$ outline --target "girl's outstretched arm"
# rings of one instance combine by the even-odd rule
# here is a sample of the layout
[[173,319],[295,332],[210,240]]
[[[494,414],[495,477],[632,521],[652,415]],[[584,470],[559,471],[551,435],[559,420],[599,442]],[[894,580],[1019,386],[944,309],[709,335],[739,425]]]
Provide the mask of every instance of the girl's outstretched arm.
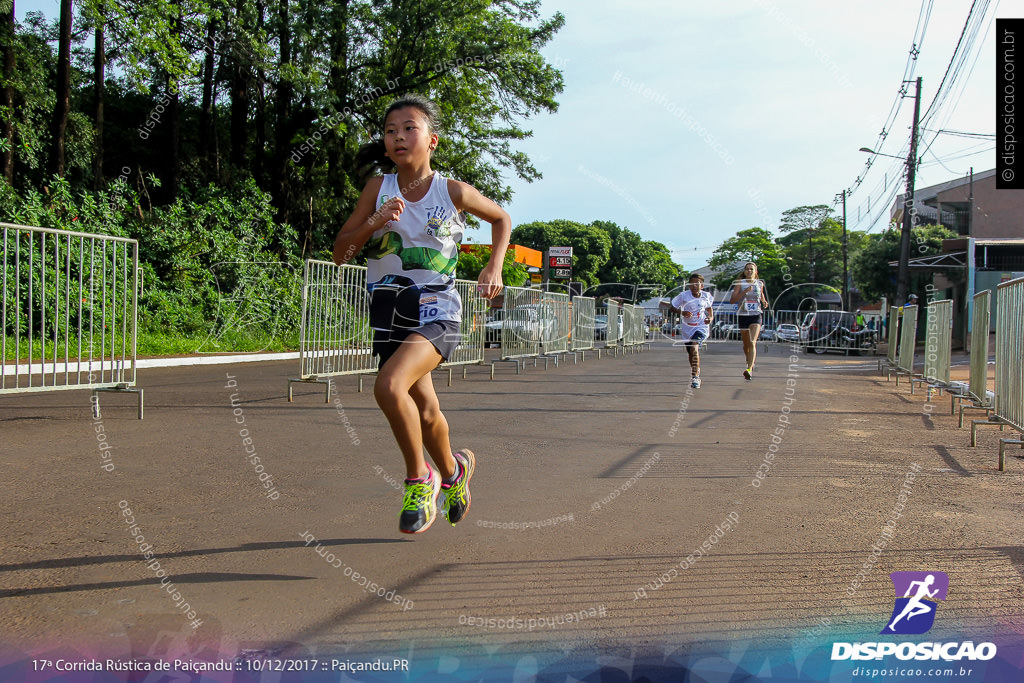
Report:
[[391,221],[398,221],[404,207],[404,201],[399,197],[391,198],[376,210],[376,201],[384,178],[377,177],[368,181],[358,200],[354,210],[337,235],[333,249],[333,260],[335,264],[340,265],[351,261],[360,251],[373,233]]
[[490,299],[498,295],[502,288],[502,268],[511,233],[511,219],[507,213],[493,201],[483,196],[480,192],[470,185],[459,181],[449,180],[448,185],[449,194],[456,208],[471,214],[491,224],[492,228],[491,254],[487,264],[481,271],[478,280],[478,289],[481,296]]

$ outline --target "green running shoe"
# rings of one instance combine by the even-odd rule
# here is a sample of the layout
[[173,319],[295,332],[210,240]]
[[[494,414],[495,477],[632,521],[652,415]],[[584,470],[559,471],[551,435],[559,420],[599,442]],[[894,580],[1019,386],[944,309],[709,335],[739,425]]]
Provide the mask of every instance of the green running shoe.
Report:
[[452,454],[461,466],[460,478],[448,486],[442,482],[441,486],[446,495],[445,511],[448,522],[454,526],[463,519],[471,504],[471,498],[469,484],[475,469],[475,457],[471,450],[463,449]]
[[437,514],[437,501],[440,493],[441,481],[440,474],[431,470],[430,480],[426,481],[411,482],[406,479],[402,511],[400,515],[400,532],[414,534],[425,532],[433,523]]

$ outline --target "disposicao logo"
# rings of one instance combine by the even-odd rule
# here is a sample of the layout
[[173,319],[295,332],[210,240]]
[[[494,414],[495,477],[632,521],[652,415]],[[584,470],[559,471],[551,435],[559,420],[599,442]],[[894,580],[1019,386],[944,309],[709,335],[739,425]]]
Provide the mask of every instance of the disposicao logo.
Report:
[[903,571],[890,574],[896,593],[896,598],[892,614],[887,625],[879,634],[923,634],[930,630],[933,624],[938,604],[935,600],[944,601],[948,592],[949,578],[944,572],[937,571],[919,572]]
[[[945,601],[949,585],[949,578],[945,573],[937,571],[919,572],[894,572],[890,574],[895,589],[896,597],[892,614],[880,634],[912,635],[927,633],[933,625],[939,601]],[[877,642],[833,643],[831,660],[879,660],[893,655],[900,660],[986,661],[995,657],[997,653],[996,645],[990,642],[975,643],[971,641],[959,642]]]

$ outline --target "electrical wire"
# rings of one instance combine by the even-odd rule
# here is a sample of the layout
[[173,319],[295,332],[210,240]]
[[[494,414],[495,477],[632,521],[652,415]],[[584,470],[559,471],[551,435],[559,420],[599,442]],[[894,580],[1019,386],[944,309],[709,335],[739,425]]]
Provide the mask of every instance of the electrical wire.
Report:
[[[947,133],[973,138],[994,139],[994,135],[965,133],[958,131],[946,131],[940,126],[938,131],[928,130],[926,126],[933,119],[944,113],[943,122],[948,121],[961,99],[966,86],[981,54],[980,50],[975,51],[974,46],[981,28],[985,26],[983,45],[993,21],[985,21],[991,0],[974,0],[947,68],[936,94],[919,123],[919,130],[934,133],[918,156],[917,163],[921,166],[921,160],[925,153],[929,153],[933,144],[940,134]],[[873,157],[866,166],[863,174],[857,178],[846,198],[862,184],[872,166]],[[979,154],[987,150],[972,151],[968,148],[945,160],[950,161]],[[918,27],[915,31],[915,46],[923,39],[923,35],[919,37],[922,21],[920,14]],[[967,78],[962,78],[964,67],[973,52],[974,56],[967,74]],[[872,220],[868,233],[873,228],[883,213],[879,212]],[[949,170],[936,155],[932,154],[938,164]],[[943,106],[955,92],[950,107]],[[900,92],[901,100],[906,93],[905,83]],[[883,186],[879,197],[885,196],[887,187]],[[869,195],[868,206],[875,193],[874,189]],[[929,16],[932,7],[929,3],[927,10]],[[895,188],[889,196],[894,197],[896,193]],[[906,68],[904,81],[908,81]],[[916,58],[913,47],[911,53]],[[904,145],[904,151],[910,145]]]
[[[916,69],[917,59],[926,34],[932,11],[934,0],[922,0],[911,48],[908,53],[899,90],[891,107],[882,129],[874,145],[874,149],[881,149],[891,130],[897,118],[906,95],[907,83],[911,80]],[[847,199],[860,187],[874,163],[874,154],[865,163],[864,169],[846,192]],[[833,208],[838,203],[838,199],[833,202]]]

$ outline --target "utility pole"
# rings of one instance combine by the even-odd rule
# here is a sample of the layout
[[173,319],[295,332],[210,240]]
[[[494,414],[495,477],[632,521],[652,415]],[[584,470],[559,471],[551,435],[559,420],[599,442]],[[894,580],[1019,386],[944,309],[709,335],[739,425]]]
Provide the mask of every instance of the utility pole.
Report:
[[968,201],[967,235],[969,237],[973,237],[973,207],[974,203],[973,186],[973,165],[970,169],[969,196]]
[[907,173],[906,192],[900,246],[900,254],[897,278],[897,305],[903,305],[907,300],[909,284],[909,260],[911,232],[916,214],[914,203],[914,190],[917,158],[918,124],[920,105],[920,98],[922,78],[918,77],[916,81],[916,88],[910,149],[907,161]]
[[851,305],[849,289],[848,258],[848,243],[847,234],[846,203],[847,189],[842,190],[842,227],[843,231],[842,236],[843,272],[843,301],[842,306],[843,310],[851,310]]

